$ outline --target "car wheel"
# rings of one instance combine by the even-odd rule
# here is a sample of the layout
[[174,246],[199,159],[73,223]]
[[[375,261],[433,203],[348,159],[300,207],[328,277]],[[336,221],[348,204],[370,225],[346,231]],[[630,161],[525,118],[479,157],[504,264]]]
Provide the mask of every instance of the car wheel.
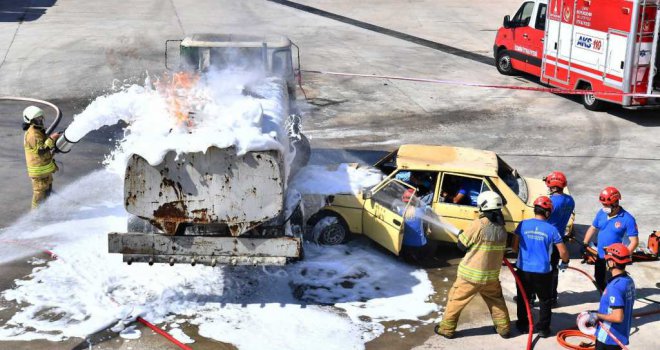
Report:
[[[607,104],[603,101],[596,98],[594,94],[583,94],[582,97],[582,102],[585,108],[592,111],[602,111],[606,109]],[[592,86],[587,84],[582,86],[582,90],[592,90]]]
[[501,49],[498,53],[496,59],[496,65],[497,69],[501,74],[506,75],[514,75],[518,72],[513,68],[509,51],[505,49]]
[[329,214],[324,216],[317,221],[312,230],[314,239],[316,242],[322,245],[337,245],[347,242],[349,235],[349,231],[343,221],[337,215]]

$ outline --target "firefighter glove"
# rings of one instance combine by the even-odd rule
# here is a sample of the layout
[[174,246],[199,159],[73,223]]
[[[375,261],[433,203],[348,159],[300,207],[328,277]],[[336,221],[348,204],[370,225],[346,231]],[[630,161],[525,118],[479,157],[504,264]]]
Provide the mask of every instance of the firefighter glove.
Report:
[[589,316],[589,318],[587,322],[590,325],[596,326],[599,319],[598,320],[597,312],[593,310],[588,312]]

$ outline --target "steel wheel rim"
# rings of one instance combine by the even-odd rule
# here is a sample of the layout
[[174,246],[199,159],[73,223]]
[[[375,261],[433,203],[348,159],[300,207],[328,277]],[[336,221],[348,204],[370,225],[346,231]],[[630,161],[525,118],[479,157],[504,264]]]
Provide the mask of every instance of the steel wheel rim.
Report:
[[508,55],[503,55],[500,59],[499,61],[500,69],[504,71],[508,71],[509,70],[511,65],[510,58]]
[[344,240],[345,234],[345,230],[340,224],[334,224],[327,227],[323,232],[323,242],[329,245],[335,245],[340,244]]
[[595,103],[596,99],[594,94],[585,94],[584,96],[585,102],[589,105],[593,105]]

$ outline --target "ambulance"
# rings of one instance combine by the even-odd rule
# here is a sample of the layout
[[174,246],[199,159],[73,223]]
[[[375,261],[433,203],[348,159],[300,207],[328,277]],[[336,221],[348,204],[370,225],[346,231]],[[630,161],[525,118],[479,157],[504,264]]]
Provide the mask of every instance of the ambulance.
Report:
[[590,110],[603,110],[611,102],[627,108],[636,108],[660,106],[660,76],[657,72],[660,62],[660,58],[657,52],[660,26],[660,0],[532,0],[524,2],[512,18],[508,15],[504,17],[503,26],[498,30],[493,50],[498,71],[508,76],[521,72],[531,74],[540,78],[541,83],[568,90],[583,90],[594,92],[581,95],[584,106]]

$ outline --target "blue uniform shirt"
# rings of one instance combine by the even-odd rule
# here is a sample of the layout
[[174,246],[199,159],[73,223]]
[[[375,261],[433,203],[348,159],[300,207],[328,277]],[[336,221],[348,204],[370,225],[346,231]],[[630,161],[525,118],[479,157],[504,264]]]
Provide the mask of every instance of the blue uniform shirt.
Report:
[[461,185],[460,190],[456,193],[463,194],[469,200],[463,199],[464,203],[470,203],[467,205],[477,206],[477,198],[480,193],[482,184],[480,180],[472,179],[466,179]]
[[[621,274],[612,278],[608,284],[601,298],[598,312],[602,314],[611,314],[613,309],[620,308],[624,309],[624,320],[620,323],[614,323],[601,321],[620,342],[625,345],[629,344],[629,339],[631,327],[634,300],[636,299],[634,282],[630,276],[626,274]],[[596,333],[597,340],[608,345],[618,345],[599,324]]]
[[638,236],[638,231],[636,222],[633,216],[622,208],[616,216],[609,218],[607,214],[600,209],[593,221],[592,225],[599,230],[598,235],[598,255],[602,260],[604,257],[604,248],[615,243],[621,243],[625,234],[629,237],[634,237]]
[[425,208],[415,208],[415,217],[408,219],[404,218],[404,230],[403,245],[413,247],[421,247],[427,244],[427,239],[424,230],[423,220],[422,219],[425,213]]
[[553,209],[549,218],[547,222],[553,225],[559,232],[563,238],[566,232],[566,227],[574,210],[575,206],[574,199],[570,195],[564,194],[554,194],[550,196],[550,198],[553,204]]
[[557,229],[546,221],[534,218],[522,221],[517,227],[514,233],[520,237],[519,252],[516,266],[523,271],[535,273],[549,273],[551,270],[550,260],[553,244],[562,243],[562,239]]

